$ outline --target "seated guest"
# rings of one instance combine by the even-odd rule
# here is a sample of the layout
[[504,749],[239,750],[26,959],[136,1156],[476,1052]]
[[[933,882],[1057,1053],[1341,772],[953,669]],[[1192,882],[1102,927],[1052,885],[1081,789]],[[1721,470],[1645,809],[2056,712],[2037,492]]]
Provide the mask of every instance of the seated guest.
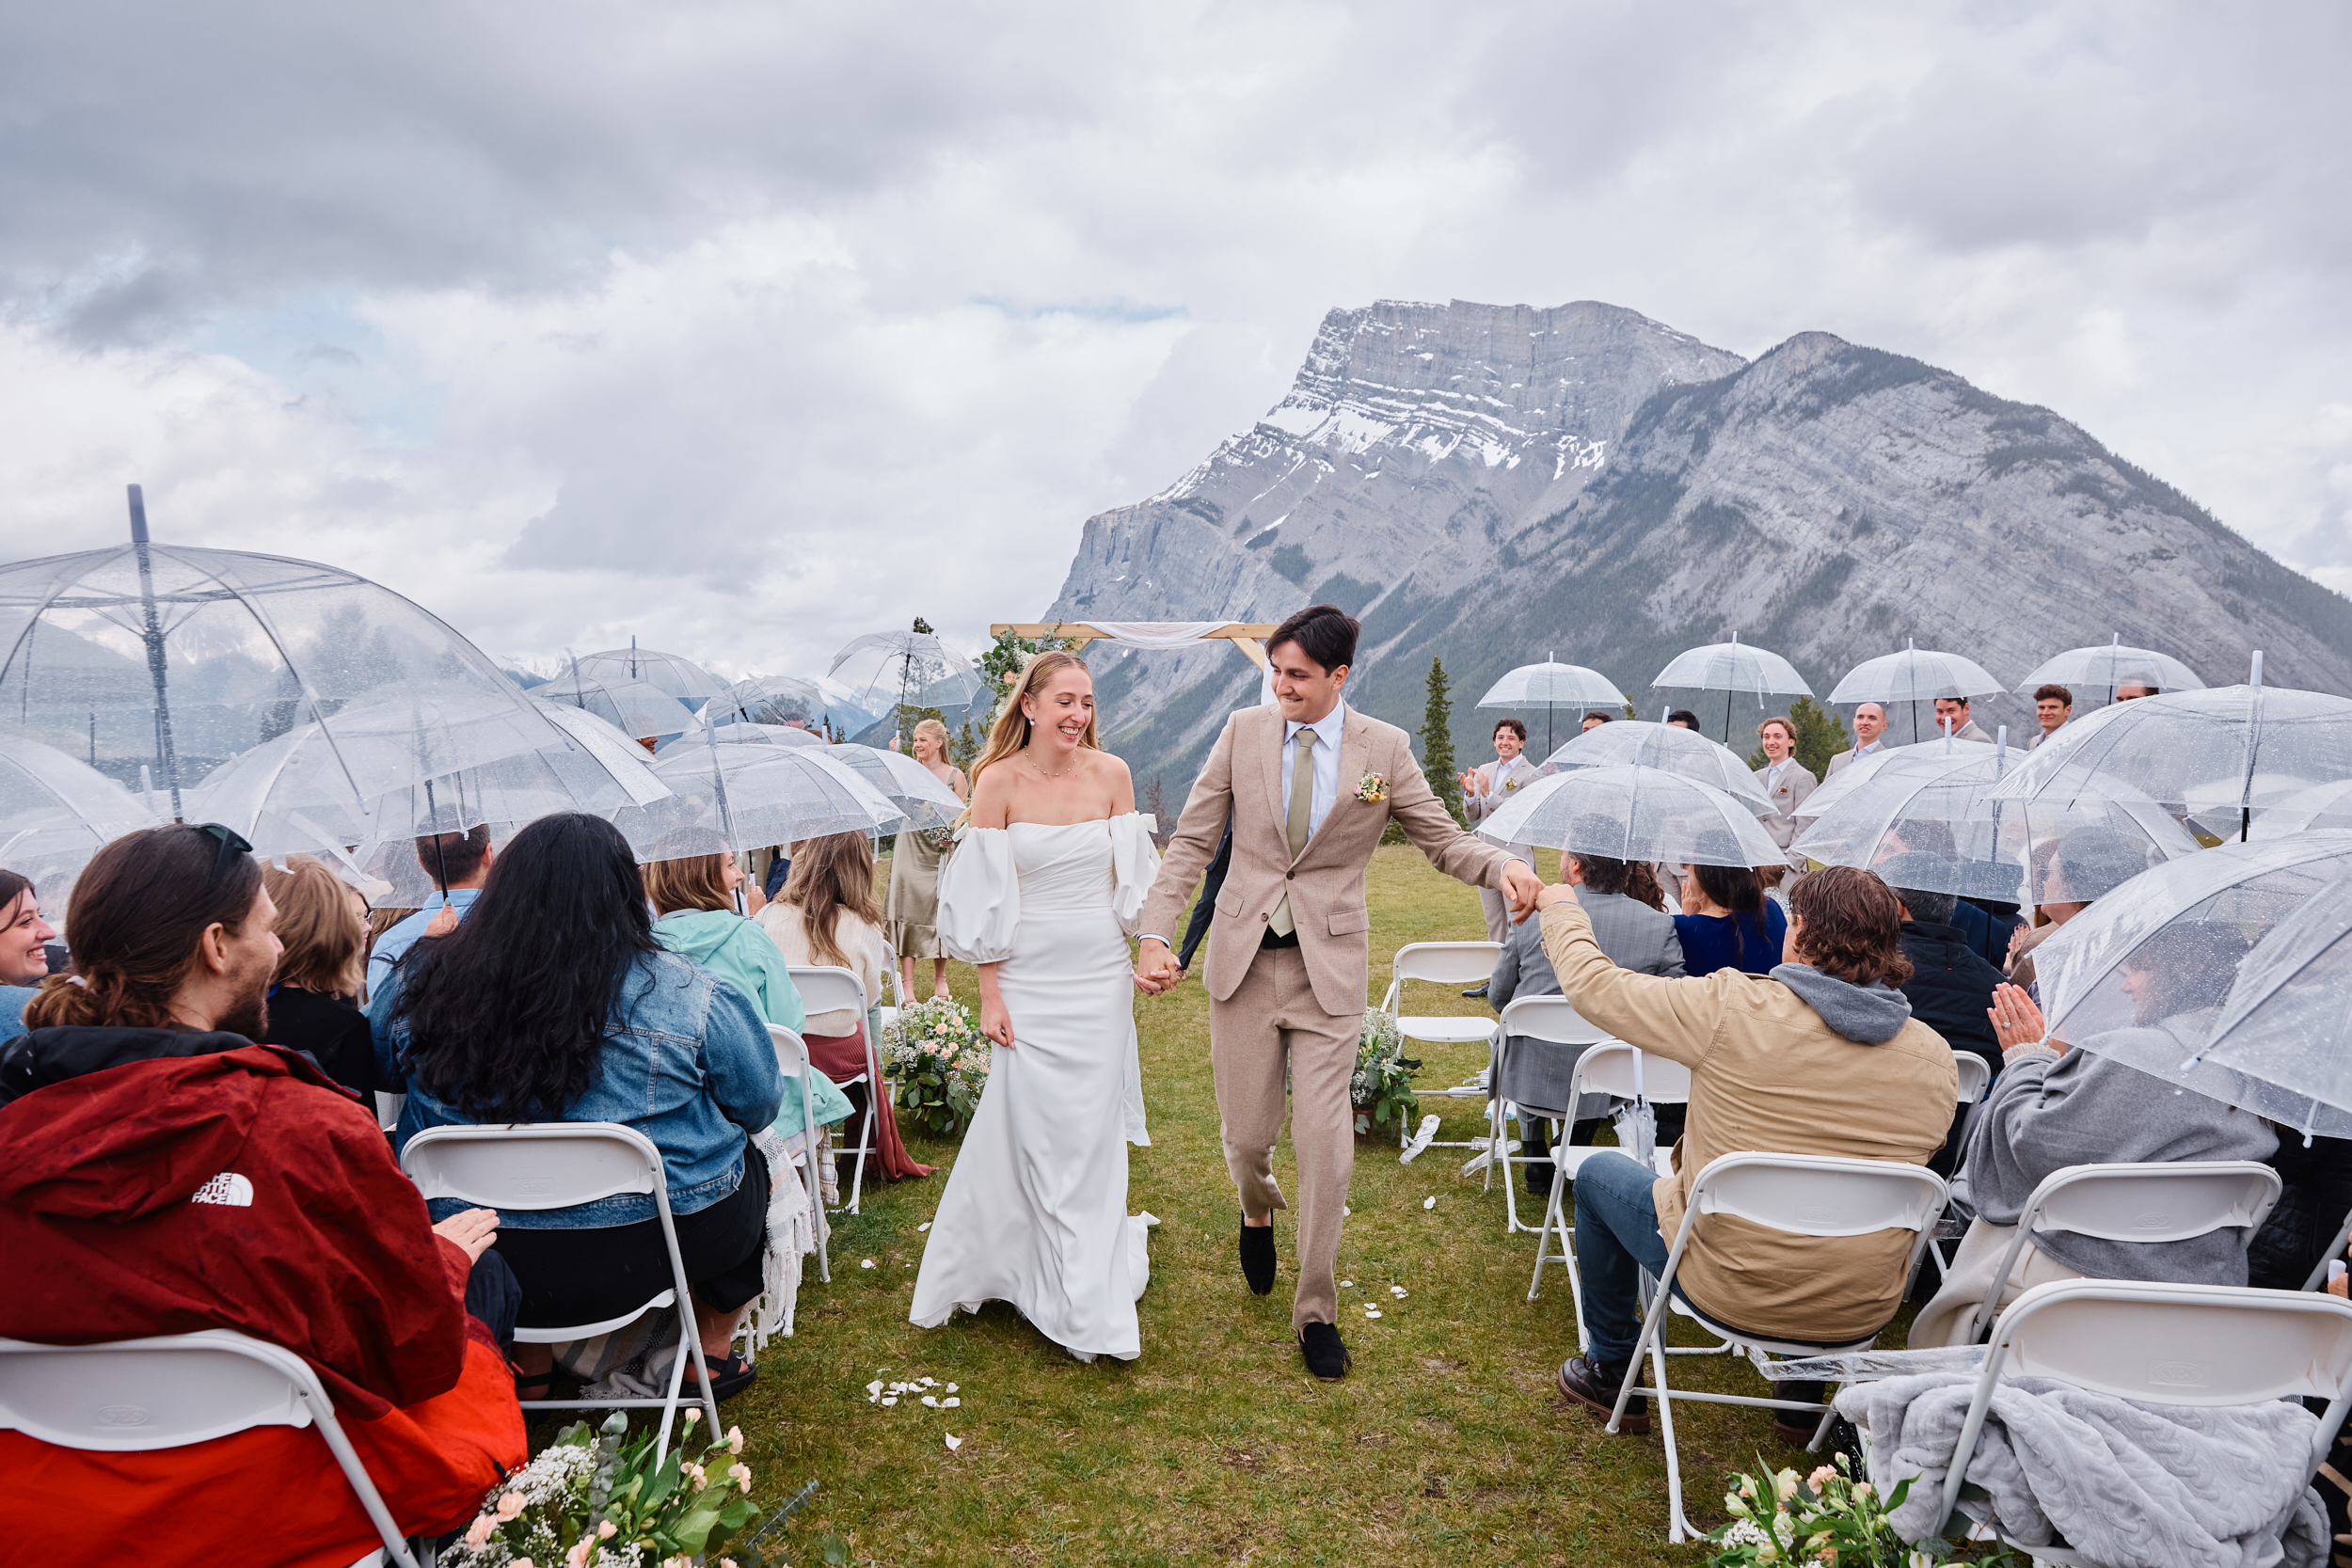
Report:
[[[660,1148],[702,1352],[722,1399],[742,1389],[756,1371],[731,1345],[741,1313],[760,1292],[769,1172],[748,1137],[774,1121],[782,1092],[777,1060],[763,1020],[749,996],[658,943],[628,842],[608,821],[575,812],[544,817],[517,832],[497,862],[462,926],[416,946],[370,1006],[380,1084],[407,1097],[394,1138],[399,1147],[430,1126],[548,1121],[617,1122],[640,1131]],[[498,1246],[521,1285],[520,1323],[549,1327],[619,1318],[671,1283],[672,1266],[652,1197],[624,1195],[577,1208],[508,1214]],[[542,1397],[552,1377],[550,1346],[517,1346],[525,1397]]]
[[[79,876],[69,912],[81,984],[53,978],[27,1010],[30,1031],[0,1050],[0,1250],[10,1278],[0,1297],[0,1336],[60,1345],[230,1328],[298,1354],[328,1390],[342,1425],[404,1533],[432,1535],[462,1527],[501,1475],[526,1459],[525,1432],[499,1337],[512,1335],[513,1282],[490,1254],[499,1216],[471,1209],[437,1225],[393,1160],[373,1116],[301,1054],[266,1044],[266,992],[278,952],[261,868],[226,829],[177,825],[134,832],[104,847]],[[11,1560],[332,1565],[351,1562],[380,1544],[374,1525],[338,1477],[316,1432],[272,1424],[165,1450],[94,1452],[49,1445],[20,1431],[0,1431],[0,1534]]]
[[0,1041],[22,1033],[22,1014],[48,973],[46,944],[55,940],[56,931],[42,919],[31,880],[14,872],[0,868]]
[[275,930],[282,948],[269,996],[269,1043],[307,1053],[336,1082],[366,1098],[376,1091],[373,1053],[367,1017],[357,1005],[362,981],[366,929],[363,898],[312,856],[291,855],[284,871],[263,863],[262,880],[278,911]]
[[[2100,1163],[2268,1160],[2277,1149],[2278,1136],[2262,1117],[2139,1071],[2108,1056],[2047,1039],[2042,1013],[2024,990],[2005,983],[1996,993],[1992,1017],[2007,1061],[2001,1076],[1972,1120],[1952,1190],[1953,1207],[1973,1219],[1941,1289],[1915,1320],[1909,1341],[1914,1348],[1970,1343],[1972,1315],[1989,1291],[2026,1201],[2042,1179],[2068,1165]],[[2249,943],[2233,927],[2172,926],[2160,930],[2122,960],[2122,990],[2134,1003],[2134,1022],[2109,1036],[2124,1046],[2139,1037],[2176,1062],[2203,1044]],[[2058,1230],[2036,1230],[2009,1275],[1995,1309],[2037,1283],[2082,1277],[2244,1286],[2250,1230],[2237,1227],[2175,1243],[2104,1242]]]
[[[744,991],[768,1022],[804,1035],[807,1025],[803,1005],[783,953],[760,923],[734,912],[733,893],[746,879],[731,853],[709,852],[654,862],[642,867],[646,895],[657,914],[653,929],[657,942]],[[851,1114],[850,1102],[820,1070],[811,1069],[819,1125],[840,1121]],[[776,1127],[787,1139],[806,1132],[798,1077],[787,1076]]]
[[386,990],[393,969],[437,919],[445,931],[449,923],[445,909],[461,922],[485,885],[494,856],[487,826],[478,826],[468,831],[421,836],[414,840],[418,863],[438,892],[425,906],[376,935],[370,952],[367,970],[368,995],[373,998]]
[[1688,868],[1682,882],[1682,912],[1674,918],[1682,951],[1685,974],[1702,977],[1724,967],[1765,975],[1780,963],[1788,923],[1777,903],[1765,899],[1756,872],[1749,867],[1695,864]]
[[[2003,974],[1974,951],[1951,920],[1960,900],[1952,894],[1908,885],[1915,882],[1950,879],[1952,863],[1914,851],[1877,865],[1875,872],[1892,886],[1902,916],[1900,945],[1913,973],[1899,987],[1911,1005],[1913,1017],[1934,1030],[1953,1048],[1977,1054],[1996,1077],[2002,1068],[2002,1051],[1989,1019],[1994,990],[2003,983]],[[1948,1179],[1955,1165],[1966,1111],[1956,1109],[1949,1137],[1929,1166]]]
[[[869,1008],[879,1000],[885,956],[880,903],[873,891],[875,869],[872,843],[863,834],[850,832],[800,844],[781,898],[759,912],[758,921],[793,966],[846,968],[859,975]],[[845,1007],[810,1016],[804,1034],[813,1065],[836,1084],[868,1073],[867,1018]],[[876,1098],[876,1158],[886,1180],[929,1176],[932,1168],[914,1162],[900,1137],[887,1086]],[[877,1088],[870,1083],[846,1085],[851,1100],[863,1103]]]
[[2029,991],[2035,988],[2034,949],[2097,899],[2149,868],[2147,852],[2113,829],[2079,828],[2058,843],[2040,879],[2040,910],[2050,924],[2015,929],[2008,950],[2006,972],[2010,982]]
[[[1651,899],[1659,895],[1645,864],[1571,851],[1563,856],[1563,884],[1573,888],[1603,952],[1617,965],[1639,973],[1672,977],[1685,973],[1675,922],[1654,904],[1634,896],[1637,883],[1647,882]],[[1512,1100],[1569,1109],[1571,1145],[1589,1146],[1613,1102],[1608,1095],[1587,1094],[1572,1108],[1564,1104],[1575,1067],[1585,1049],[1514,1035],[1504,1053],[1510,1071],[1502,1091]],[[1543,951],[1540,923],[1530,920],[1509,927],[1486,995],[1498,1012],[1518,997],[1561,995],[1559,981]],[[1524,1115],[1526,1154],[1540,1156],[1548,1152],[1548,1118]],[[1661,1146],[1679,1135],[1683,1106],[1659,1106]],[[1554,1167],[1545,1163],[1525,1166],[1529,1192],[1548,1196]]]
[[[1613,1407],[1640,1334],[1639,1272],[1661,1275],[1697,1174],[1726,1152],[1761,1150],[1925,1164],[1947,1132],[1958,1079],[1950,1047],[1915,1019],[1897,984],[1907,978],[1896,898],[1871,872],[1833,865],[1795,881],[1784,960],[1764,979],[1727,967],[1700,979],[1662,979],[1616,967],[1594,939],[1591,921],[1566,888],[1548,888],[1539,895],[1544,946],[1567,998],[1592,1023],[1692,1069],[1689,1129],[1676,1148],[1675,1174],[1662,1179],[1629,1156],[1605,1151],[1584,1164],[1577,1182],[1576,1248],[1583,1289],[1588,1350],[1560,1369],[1561,1392],[1604,1416]],[[1883,1327],[1901,1304],[1914,1232],[1894,1229],[1841,1239],[1789,1236],[1723,1214],[1698,1222],[1680,1262],[1676,1289],[1716,1320],[1761,1335],[1810,1342],[1848,1342]],[[1778,1430],[1804,1442],[1816,1423],[1785,1411]],[[1646,1404],[1636,1396],[1621,1431],[1647,1432]],[[1804,1398],[1797,1385],[1780,1385],[1784,1398]]]

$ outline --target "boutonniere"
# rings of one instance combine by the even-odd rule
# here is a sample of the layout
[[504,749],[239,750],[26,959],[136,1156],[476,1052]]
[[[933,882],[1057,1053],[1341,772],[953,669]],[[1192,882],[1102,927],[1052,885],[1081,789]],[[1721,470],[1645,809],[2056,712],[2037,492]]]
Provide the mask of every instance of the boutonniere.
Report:
[[1367,803],[1377,803],[1386,799],[1388,791],[1388,781],[1377,772],[1364,775],[1358,785],[1356,796],[1359,800]]
[[1503,788],[1506,793],[1517,789],[1518,784],[1516,779],[1511,779],[1505,781]]

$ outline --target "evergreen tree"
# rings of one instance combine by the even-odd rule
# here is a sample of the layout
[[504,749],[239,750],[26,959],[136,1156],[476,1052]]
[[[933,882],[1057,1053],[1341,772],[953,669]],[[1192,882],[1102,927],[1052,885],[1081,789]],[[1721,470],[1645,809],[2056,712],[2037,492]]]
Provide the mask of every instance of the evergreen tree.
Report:
[[[1453,742],[1450,684],[1439,658],[1433,657],[1427,682],[1427,697],[1421,736],[1422,747],[1422,769],[1431,788],[1458,824],[1465,822],[1460,783]],[[1342,780],[1343,789],[1349,781]]]
[[[1825,778],[1830,758],[1851,748],[1852,741],[1834,712],[1815,704],[1809,697],[1798,696],[1787,716],[1797,733],[1793,757],[1818,779]],[[1763,768],[1769,760],[1758,744],[1746,760],[1752,768]]]

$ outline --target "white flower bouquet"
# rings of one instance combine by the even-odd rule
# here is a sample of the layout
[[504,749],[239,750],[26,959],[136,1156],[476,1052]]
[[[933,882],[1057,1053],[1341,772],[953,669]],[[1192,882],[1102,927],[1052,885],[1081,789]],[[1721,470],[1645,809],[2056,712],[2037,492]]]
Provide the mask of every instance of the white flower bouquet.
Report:
[[1356,1133],[1368,1135],[1375,1126],[1387,1126],[1393,1116],[1401,1126],[1409,1124],[1419,1113],[1418,1098],[1412,1087],[1411,1075],[1422,1063],[1402,1055],[1403,1038],[1394,1021],[1387,1012],[1373,1008],[1363,1014],[1358,1060],[1350,1085]]
[[987,1081],[993,1048],[964,1006],[950,999],[936,997],[902,1010],[882,1032],[881,1055],[885,1078],[893,1084],[893,1100],[902,1115],[936,1136],[960,1136],[976,1112]]
[[[739,1457],[745,1442],[739,1427],[705,1446],[700,1461],[687,1459],[685,1442],[657,1462],[652,1430],[627,1440],[628,1418],[617,1411],[596,1432],[583,1421],[565,1428],[552,1444],[486,1495],[481,1512],[442,1560],[452,1568],[688,1568],[706,1563],[735,1568],[735,1560],[706,1555],[760,1514],[748,1498],[753,1474]],[[684,1433],[690,1438],[702,1413],[692,1406],[684,1411]]]

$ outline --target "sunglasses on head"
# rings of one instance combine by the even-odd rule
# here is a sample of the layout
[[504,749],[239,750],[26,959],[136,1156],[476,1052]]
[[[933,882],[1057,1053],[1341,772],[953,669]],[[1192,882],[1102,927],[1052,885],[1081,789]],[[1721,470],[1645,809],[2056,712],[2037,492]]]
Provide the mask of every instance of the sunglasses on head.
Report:
[[218,847],[207,881],[208,885],[219,879],[234,856],[249,853],[253,847],[246,839],[229,827],[216,823],[199,824],[198,832],[214,839]]

